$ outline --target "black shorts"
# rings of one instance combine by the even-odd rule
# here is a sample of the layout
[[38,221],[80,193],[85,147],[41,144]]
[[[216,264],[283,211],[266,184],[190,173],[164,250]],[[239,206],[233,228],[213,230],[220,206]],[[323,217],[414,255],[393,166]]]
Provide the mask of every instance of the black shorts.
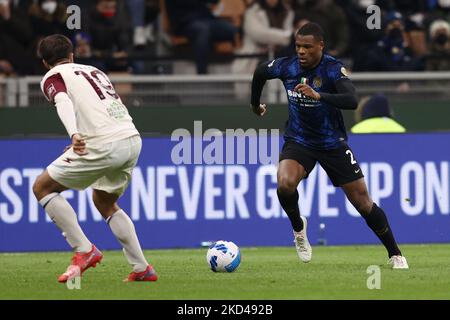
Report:
[[280,156],[279,161],[288,159],[295,160],[301,164],[306,171],[307,175],[312,171],[317,161],[325,171],[335,187],[342,185],[364,177],[364,176],[358,164],[350,147],[346,144],[336,149],[326,150],[318,150],[307,148],[295,142],[287,140],[284,144]]

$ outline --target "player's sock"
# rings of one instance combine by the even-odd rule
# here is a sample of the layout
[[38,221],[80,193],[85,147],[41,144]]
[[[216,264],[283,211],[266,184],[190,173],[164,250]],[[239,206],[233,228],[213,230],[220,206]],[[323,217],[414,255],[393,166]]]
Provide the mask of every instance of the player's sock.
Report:
[[294,232],[300,232],[303,228],[303,222],[300,217],[300,212],[298,204],[299,196],[297,189],[293,194],[287,194],[277,189],[278,198],[282,207],[287,214],[291,222]]
[[401,255],[401,251],[398,247],[384,211],[380,208],[373,202],[373,206],[369,215],[363,215],[364,218],[369,227],[371,228],[381,241],[386,248],[388,252],[389,257],[396,255]]
[[109,225],[113,233],[121,244],[123,248],[124,253],[128,261],[133,268],[133,272],[141,272],[147,269],[148,263],[145,258],[140,245],[135,229],[134,225],[132,221],[126,213],[121,209],[120,209],[107,219],[106,221]]
[[67,241],[74,251],[83,253],[91,251],[92,247],[91,243],[85,235],[78,223],[76,214],[71,205],[67,201],[67,200],[58,193],[54,192],[47,195],[39,201],[40,205],[44,208],[46,212],[52,220],[62,232]]

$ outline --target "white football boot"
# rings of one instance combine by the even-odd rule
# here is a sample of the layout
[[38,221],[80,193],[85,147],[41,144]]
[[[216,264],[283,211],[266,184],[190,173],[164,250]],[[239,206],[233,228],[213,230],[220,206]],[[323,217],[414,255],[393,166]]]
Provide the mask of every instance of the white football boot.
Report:
[[312,257],[312,249],[307,237],[307,221],[305,217],[301,216],[301,218],[303,222],[303,227],[302,231],[298,232],[294,232],[294,243],[300,260],[306,263],[310,261]]
[[403,256],[397,255],[395,255],[390,258],[389,257],[388,263],[392,268],[393,269],[409,269],[409,267],[406,258]]

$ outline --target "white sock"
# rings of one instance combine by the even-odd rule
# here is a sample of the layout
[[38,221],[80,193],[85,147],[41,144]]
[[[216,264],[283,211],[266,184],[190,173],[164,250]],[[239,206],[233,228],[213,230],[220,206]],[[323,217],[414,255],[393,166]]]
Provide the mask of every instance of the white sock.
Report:
[[92,247],[91,243],[85,235],[78,223],[76,213],[66,199],[58,193],[50,193],[40,200],[39,202],[49,216],[62,232],[63,235],[69,244],[75,252],[81,252],[85,253],[91,251]]
[[140,272],[144,271],[148,267],[148,263],[145,258],[138,239],[133,222],[125,212],[121,208],[105,221],[109,224],[109,225],[113,233],[121,244],[122,245],[125,256],[132,267],[134,272]]

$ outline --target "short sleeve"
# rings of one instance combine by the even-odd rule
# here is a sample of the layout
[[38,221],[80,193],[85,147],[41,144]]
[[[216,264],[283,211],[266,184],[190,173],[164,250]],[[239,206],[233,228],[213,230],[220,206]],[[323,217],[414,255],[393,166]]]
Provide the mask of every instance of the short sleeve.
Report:
[[346,68],[340,62],[336,62],[329,65],[327,70],[329,78],[335,83],[339,80],[344,79],[348,79],[349,74]]
[[54,99],[57,94],[61,92],[63,92],[67,93],[67,89],[64,81],[60,73],[56,73],[56,74],[50,76],[46,79],[45,80],[42,87],[42,90],[44,94],[48,101],[54,103]]

